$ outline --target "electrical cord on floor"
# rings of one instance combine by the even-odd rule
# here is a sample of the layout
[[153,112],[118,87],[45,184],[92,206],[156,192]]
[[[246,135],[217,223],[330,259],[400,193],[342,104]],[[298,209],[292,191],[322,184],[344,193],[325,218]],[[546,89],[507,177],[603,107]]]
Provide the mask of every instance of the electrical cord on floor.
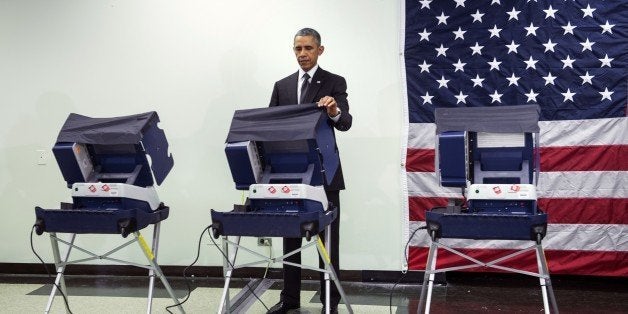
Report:
[[[36,253],[33,242],[33,233],[37,225],[33,225],[33,226],[30,233],[30,243],[31,249],[33,253],[43,265],[46,272],[48,276],[48,278],[52,278],[52,276],[47,267],[47,266],[41,257]],[[67,311],[68,310],[69,314],[72,314],[72,310],[71,312],[68,301],[66,296],[59,285],[55,282],[53,280],[53,285],[57,288],[58,292],[62,295]]]
[[187,287],[188,291],[188,292],[184,300],[172,305],[168,306],[165,308],[168,312],[172,314],[172,313],[169,308],[177,307],[183,305],[189,298],[192,290],[190,284],[189,279],[186,275],[187,270],[194,265],[195,265],[198,260],[200,256],[201,243],[202,239],[204,233],[209,230],[210,226],[207,226],[202,232],[199,237],[196,256],[193,262],[189,265],[184,268],[183,273],[183,277]]
[[[403,280],[408,272],[408,270],[404,270],[406,271],[402,271],[400,276],[396,283],[395,283],[391,289],[389,296],[389,310],[391,314],[392,314],[392,299],[395,287]],[[427,226],[423,226],[418,228],[410,235],[410,236],[405,246],[404,247],[404,252],[405,262],[407,266],[408,264],[408,257],[407,252],[409,244],[411,240],[418,231],[423,229],[427,229]]]
[[[228,257],[225,253],[218,245],[210,233],[210,239],[213,243],[217,249],[218,249],[229,265],[233,270],[235,267],[231,262]],[[246,286],[253,295],[264,307],[268,312],[269,308],[267,306],[260,298],[255,292],[253,288],[250,287],[248,282],[244,282]],[[210,225],[208,228],[212,228],[213,229]]]

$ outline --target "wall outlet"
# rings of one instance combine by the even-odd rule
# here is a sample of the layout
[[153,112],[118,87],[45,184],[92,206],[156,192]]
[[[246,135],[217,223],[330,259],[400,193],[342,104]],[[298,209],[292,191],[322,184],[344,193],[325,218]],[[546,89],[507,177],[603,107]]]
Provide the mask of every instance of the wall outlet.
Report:
[[48,152],[47,150],[39,149],[40,150],[36,150],[37,165],[46,165],[48,161]]
[[258,246],[272,246],[272,238],[266,237],[259,237],[257,242],[258,244]]

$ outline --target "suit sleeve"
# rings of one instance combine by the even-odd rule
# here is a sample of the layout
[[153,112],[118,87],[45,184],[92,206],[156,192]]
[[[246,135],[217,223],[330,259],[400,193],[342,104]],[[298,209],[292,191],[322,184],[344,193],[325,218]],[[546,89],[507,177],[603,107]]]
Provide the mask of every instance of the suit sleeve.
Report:
[[278,97],[279,92],[278,83],[277,81],[274,85],[273,90],[270,101],[269,106],[270,107],[275,106],[279,105],[278,104],[279,95]]
[[347,89],[347,85],[346,81],[342,76],[338,76],[331,96],[336,100],[337,105],[341,111],[340,118],[337,122],[333,123],[334,128],[340,131],[346,131],[350,129],[352,125],[352,117],[349,111],[349,106],[347,98],[348,95],[346,91]]

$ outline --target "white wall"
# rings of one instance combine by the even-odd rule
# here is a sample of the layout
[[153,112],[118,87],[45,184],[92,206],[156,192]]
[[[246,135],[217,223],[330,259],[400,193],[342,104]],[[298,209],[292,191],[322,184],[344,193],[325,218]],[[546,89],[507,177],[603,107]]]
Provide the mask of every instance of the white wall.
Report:
[[[136,0],[123,1],[83,0],[5,0],[0,2],[0,203],[1,263],[37,263],[29,247],[29,232],[34,220],[34,205],[55,208],[60,201],[69,201],[69,192],[50,152],[59,129],[70,112],[96,117],[118,116],[156,110],[159,114],[175,160],[175,167],[158,191],[162,200],[171,207],[171,216],[163,223],[159,257],[161,265],[186,265],[193,260],[199,234],[210,222],[209,209],[230,210],[232,204],[241,202],[242,194],[234,188],[222,150],[233,110],[267,106],[274,82],[298,69],[291,49],[293,34],[302,27],[313,27],[321,33],[326,52],[318,59],[321,67],[347,78],[349,98],[354,124],[349,132],[337,134],[348,189],[341,193],[341,269],[399,270],[402,261],[400,176],[401,111],[402,103],[398,46],[400,17],[398,1],[373,0],[273,1],[240,0],[236,1],[198,0],[190,1]],[[113,235],[104,237],[85,236],[79,241],[95,250],[108,248],[121,238]],[[221,265],[220,255],[205,236],[200,265]],[[35,236],[35,246],[48,262],[52,260],[48,238]],[[44,150],[47,164],[37,166],[38,150]],[[274,239],[273,255],[281,253],[280,239]],[[125,255],[136,260],[141,254],[134,248]],[[305,261],[315,262],[313,253],[308,255]],[[245,239],[245,243],[253,244],[255,239]]]

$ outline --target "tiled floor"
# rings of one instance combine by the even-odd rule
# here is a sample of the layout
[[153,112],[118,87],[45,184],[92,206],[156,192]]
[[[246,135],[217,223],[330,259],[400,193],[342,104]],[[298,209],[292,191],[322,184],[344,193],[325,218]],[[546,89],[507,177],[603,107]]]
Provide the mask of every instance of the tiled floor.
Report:
[[[435,287],[432,303],[432,313],[542,313],[542,300],[538,280],[516,275],[457,273],[447,274],[448,284]],[[70,309],[75,313],[146,313],[147,277],[121,277],[67,276]],[[559,308],[563,313],[628,313],[628,278],[598,278],[553,276],[553,284]],[[421,285],[400,285],[396,287],[390,300],[392,284],[379,283],[360,283],[344,282],[343,285],[355,313],[415,313]],[[43,313],[51,286],[47,277],[33,276],[0,275],[0,313]],[[230,294],[234,301],[240,300],[244,309],[238,312],[263,313],[278,300],[281,280],[270,280],[256,286],[261,280],[234,279]],[[183,306],[188,313],[216,313],[222,293],[223,280],[219,278],[196,278],[191,284],[192,290],[189,299]],[[314,281],[304,281],[301,302],[302,308],[294,313],[319,313],[321,308],[317,291],[318,283]],[[158,283],[153,302],[153,313],[167,313],[165,307],[174,303]],[[169,281],[178,297],[182,299],[188,294],[185,282],[182,278],[170,277]],[[62,297],[56,297],[51,313],[65,313]],[[252,282],[260,300],[255,300],[249,289],[240,292],[245,282]],[[348,313],[342,304],[339,308],[341,313]],[[239,298],[238,293],[251,298]]]

